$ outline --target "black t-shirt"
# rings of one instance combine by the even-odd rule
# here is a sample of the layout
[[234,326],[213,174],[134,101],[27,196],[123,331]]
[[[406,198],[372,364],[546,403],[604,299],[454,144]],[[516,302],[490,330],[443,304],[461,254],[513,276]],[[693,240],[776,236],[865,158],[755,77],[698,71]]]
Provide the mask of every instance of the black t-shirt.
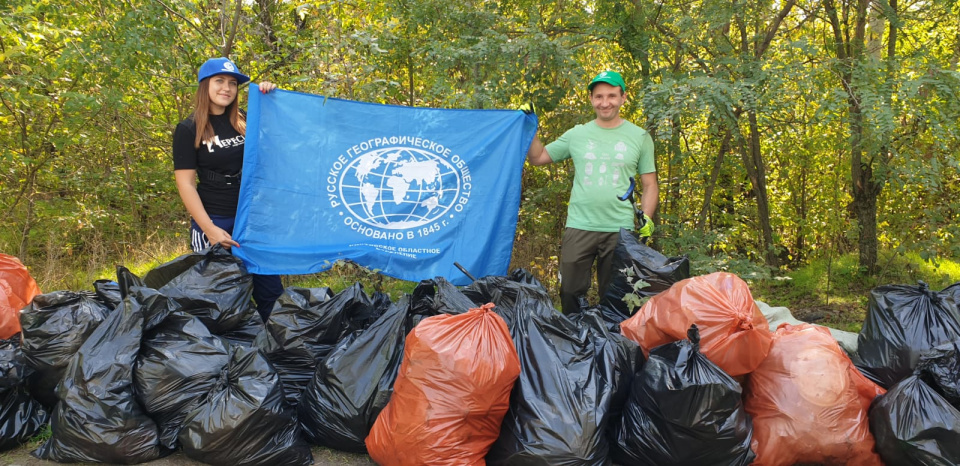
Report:
[[[221,115],[210,115],[210,122],[215,134],[214,140],[201,142],[200,148],[194,148],[196,133],[196,126],[193,116],[179,123],[174,131],[173,146],[174,170],[194,169],[200,172],[208,170],[223,175],[236,175],[242,170],[245,138],[233,128],[226,113]],[[229,184],[206,180],[201,175],[197,188],[200,199],[208,215],[235,216],[237,208],[240,187],[238,183]]]

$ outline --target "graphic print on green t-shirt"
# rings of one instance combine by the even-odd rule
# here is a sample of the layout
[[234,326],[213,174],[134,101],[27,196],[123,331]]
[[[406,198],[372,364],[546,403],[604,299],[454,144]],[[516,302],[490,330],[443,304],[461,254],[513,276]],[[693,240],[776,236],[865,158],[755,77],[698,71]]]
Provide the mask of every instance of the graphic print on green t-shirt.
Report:
[[634,221],[633,207],[629,203],[616,198],[625,193],[629,186],[629,178],[642,174],[655,172],[654,148],[651,136],[643,129],[627,121],[615,128],[603,128],[591,122],[573,127],[545,148],[554,161],[573,159],[575,175],[570,197],[566,226],[589,231],[616,232],[621,228],[633,229]]

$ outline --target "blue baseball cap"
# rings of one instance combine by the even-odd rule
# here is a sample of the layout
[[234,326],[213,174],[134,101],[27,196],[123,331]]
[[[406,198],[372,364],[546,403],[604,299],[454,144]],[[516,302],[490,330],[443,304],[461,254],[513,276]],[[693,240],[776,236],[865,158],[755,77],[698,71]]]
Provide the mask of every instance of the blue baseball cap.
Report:
[[202,81],[207,78],[215,75],[226,74],[235,77],[239,86],[251,80],[249,77],[239,72],[237,66],[229,59],[224,57],[208,59],[200,68],[198,74],[198,82]]

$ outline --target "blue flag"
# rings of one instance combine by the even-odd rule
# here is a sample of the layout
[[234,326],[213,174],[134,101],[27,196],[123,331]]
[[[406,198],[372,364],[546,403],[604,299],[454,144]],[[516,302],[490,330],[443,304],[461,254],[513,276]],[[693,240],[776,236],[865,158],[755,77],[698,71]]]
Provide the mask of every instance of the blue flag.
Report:
[[241,247],[232,249],[253,274],[303,274],[324,271],[340,260],[347,260],[403,280],[416,281],[441,276],[458,286],[471,282],[453,263],[459,263],[473,276],[506,275],[510,260],[519,208],[523,163],[537,126],[536,116],[508,110],[460,110],[405,107],[365,103],[281,90],[262,95],[250,85],[242,181],[234,235]]

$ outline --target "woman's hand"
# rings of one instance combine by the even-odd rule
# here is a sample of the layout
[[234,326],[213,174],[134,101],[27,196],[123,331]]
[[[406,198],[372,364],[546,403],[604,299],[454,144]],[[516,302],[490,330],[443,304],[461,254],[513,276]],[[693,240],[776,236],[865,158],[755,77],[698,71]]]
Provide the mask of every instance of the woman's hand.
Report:
[[239,247],[240,245],[232,239],[231,235],[219,227],[214,226],[210,231],[205,231],[204,234],[206,235],[208,243],[211,245],[219,244],[225,248],[228,249],[233,246]]
[[265,94],[277,88],[275,84],[268,81],[264,81],[259,83],[259,89],[261,93]]

